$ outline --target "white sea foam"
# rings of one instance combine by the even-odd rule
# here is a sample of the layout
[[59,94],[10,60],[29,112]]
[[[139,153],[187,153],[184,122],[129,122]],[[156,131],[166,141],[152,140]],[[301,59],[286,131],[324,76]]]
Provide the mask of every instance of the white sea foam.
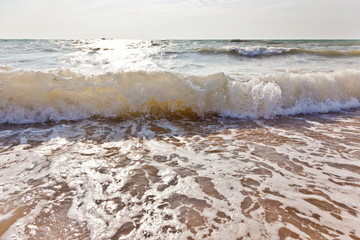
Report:
[[[43,143],[38,145],[20,145],[1,152],[0,158],[4,163],[5,170],[1,177],[2,200],[6,203],[5,220],[13,225],[1,236],[5,239],[48,238],[52,236],[69,239],[76,235],[63,236],[64,231],[58,231],[52,224],[62,224],[68,229],[68,218],[75,222],[85,224],[87,232],[78,239],[145,239],[184,239],[190,236],[195,239],[200,236],[204,239],[237,239],[241,236],[245,239],[280,239],[281,228],[288,228],[302,238],[311,238],[315,236],[347,238],[360,235],[356,223],[359,212],[358,174],[359,162],[353,152],[359,149],[359,140],[355,137],[343,152],[342,144],[348,143],[352,136],[342,131],[338,132],[346,139],[321,137],[320,133],[332,134],[334,127],[344,130],[354,126],[354,134],[358,133],[360,126],[350,121],[347,126],[332,120],[329,126],[318,119],[308,123],[307,118],[285,118],[286,127],[263,119],[255,121],[231,121],[220,124],[201,122],[160,120],[135,122],[129,121],[112,124],[106,121],[82,121],[65,123],[60,132],[57,125],[47,128],[47,132],[38,131],[36,127],[19,132],[30,141],[39,140]],[[15,222],[7,221],[12,210],[23,206],[28,211]],[[107,127],[100,136],[93,130]],[[104,139],[99,142],[92,141],[92,137]],[[82,231],[78,226],[70,226],[73,230]],[[164,133],[166,129],[175,129],[170,134]],[[132,132],[133,125],[141,131]],[[155,132],[155,136],[149,136],[148,132]],[[11,199],[17,199],[13,207]],[[13,180],[20,177],[21,182]],[[47,222],[47,216],[53,220]],[[352,120],[344,116],[346,121]],[[68,189],[60,188],[68,185]]]
[[253,46],[251,47],[241,48],[235,47],[231,47],[226,49],[227,51],[238,54],[244,56],[250,57],[263,56],[268,56],[277,55],[285,53],[287,53],[291,50],[290,48],[272,47]]

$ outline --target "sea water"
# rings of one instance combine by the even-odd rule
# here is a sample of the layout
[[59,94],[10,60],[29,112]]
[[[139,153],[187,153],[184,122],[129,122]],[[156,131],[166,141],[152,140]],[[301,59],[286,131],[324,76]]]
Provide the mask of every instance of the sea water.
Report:
[[99,40],[0,40],[0,239],[295,239],[359,239],[360,183],[360,40],[127,40],[103,39]]

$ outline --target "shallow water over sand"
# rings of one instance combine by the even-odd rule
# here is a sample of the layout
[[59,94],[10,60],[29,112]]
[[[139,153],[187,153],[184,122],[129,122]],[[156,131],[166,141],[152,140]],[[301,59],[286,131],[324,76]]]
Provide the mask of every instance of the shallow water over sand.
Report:
[[360,207],[360,109],[330,114],[280,117],[269,120],[262,119],[251,121],[215,117],[167,118],[97,119],[69,122],[23,125],[4,124],[0,126],[0,239],[319,239],[360,239]]

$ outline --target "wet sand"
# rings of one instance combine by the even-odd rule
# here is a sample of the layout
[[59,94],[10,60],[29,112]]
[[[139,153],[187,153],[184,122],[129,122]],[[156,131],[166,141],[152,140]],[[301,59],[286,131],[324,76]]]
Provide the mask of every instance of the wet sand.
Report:
[[143,117],[119,120],[99,119],[70,122],[24,125],[4,124],[0,126],[0,239],[194,239],[354,239],[360,239],[360,109],[341,113],[280,117],[269,120],[240,120],[214,117],[158,119]]

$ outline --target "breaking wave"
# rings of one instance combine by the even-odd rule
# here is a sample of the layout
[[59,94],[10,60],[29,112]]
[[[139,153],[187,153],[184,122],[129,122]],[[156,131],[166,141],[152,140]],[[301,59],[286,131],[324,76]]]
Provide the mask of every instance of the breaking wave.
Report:
[[360,50],[342,51],[331,50],[327,49],[323,50],[311,50],[296,48],[291,48],[269,47],[246,47],[242,48],[234,47],[228,47],[226,48],[202,48],[197,50],[201,53],[208,54],[228,54],[247,57],[260,57],[280,55],[286,55],[305,54],[321,56],[330,57],[353,56],[360,56]]
[[178,114],[195,114],[199,116],[206,114],[244,118],[270,118],[277,115],[287,115],[338,111],[349,108],[360,107],[360,71],[353,69],[329,73],[287,74],[283,73],[268,75],[261,78],[253,78],[248,81],[232,78],[222,73],[205,76],[189,76],[167,72],[122,72],[91,76],[82,75],[68,70],[59,70],[46,72],[4,69],[0,73],[0,123],[32,123],[39,122],[84,119],[94,117],[121,117],[148,114],[158,116]]

